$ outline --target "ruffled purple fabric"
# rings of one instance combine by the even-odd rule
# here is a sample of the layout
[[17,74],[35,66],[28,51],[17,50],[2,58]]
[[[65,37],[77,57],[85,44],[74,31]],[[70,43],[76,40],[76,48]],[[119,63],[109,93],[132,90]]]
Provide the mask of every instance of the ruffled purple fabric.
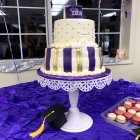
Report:
[[130,140],[134,140],[135,136],[126,131],[107,122],[100,116],[101,113],[118,102],[119,101],[128,96],[136,97],[140,97],[140,85],[122,80],[117,81],[113,81],[111,85],[106,87],[102,90],[97,90],[95,89],[87,93],[80,92],[80,96],[78,106],[81,111],[87,113],[93,118],[94,122],[92,127],[88,130],[84,132],[80,133],[69,133],[61,131],[57,131],[48,126],[46,122],[46,129],[42,134],[37,137],[33,139],[29,137],[29,133],[34,131],[39,128],[42,122],[43,118],[40,113],[55,103],[58,103],[65,107],[67,112],[69,106],[68,94],[64,91],[61,90],[57,91],[51,90],[47,88],[42,88],[36,81],[17,85],[3,88],[0,89],[0,140],[126,140],[124,139]]

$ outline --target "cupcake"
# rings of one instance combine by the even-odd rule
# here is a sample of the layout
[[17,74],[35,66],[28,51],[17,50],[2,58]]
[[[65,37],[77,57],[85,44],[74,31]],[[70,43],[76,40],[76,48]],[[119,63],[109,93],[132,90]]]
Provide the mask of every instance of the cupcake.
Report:
[[128,105],[132,106],[132,103],[128,101],[126,101],[125,100],[124,105]]
[[125,110],[131,109],[131,106],[126,104],[123,106],[127,109]]
[[127,101],[130,102],[131,102],[132,106],[133,105],[137,102],[136,101],[131,99]]
[[116,114],[114,113],[109,113],[107,116],[108,119],[112,121],[114,121],[116,118]]
[[132,107],[131,109],[134,109],[137,113],[140,109],[136,107]]
[[126,119],[129,120],[134,116],[130,113],[128,112],[126,112],[123,114]]
[[135,108],[136,107],[140,109],[140,104],[135,104]]
[[126,108],[123,106],[119,106],[118,109],[119,110],[123,112],[126,112]]
[[135,116],[140,117],[140,112],[137,112],[135,115]]
[[127,111],[133,115],[137,114],[135,113],[137,112],[133,109],[130,109]]
[[135,116],[133,117],[132,118],[132,122],[137,125],[140,125],[140,117]]
[[122,115],[124,112],[120,110],[115,110],[115,114],[118,115]]
[[117,115],[116,120],[117,122],[122,124],[126,122],[126,118],[122,115]]

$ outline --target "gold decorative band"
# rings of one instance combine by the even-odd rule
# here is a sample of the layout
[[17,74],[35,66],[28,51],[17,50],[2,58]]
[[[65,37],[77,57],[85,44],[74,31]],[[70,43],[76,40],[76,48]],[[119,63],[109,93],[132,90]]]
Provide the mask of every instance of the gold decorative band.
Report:
[[102,68],[102,50],[100,46],[99,49],[99,54],[100,64],[100,68]]
[[53,67],[54,71],[58,71],[58,61],[59,49],[55,48],[54,50],[54,54]]
[[77,48],[76,50],[76,54],[77,64],[77,72],[82,72],[82,49],[81,48]]

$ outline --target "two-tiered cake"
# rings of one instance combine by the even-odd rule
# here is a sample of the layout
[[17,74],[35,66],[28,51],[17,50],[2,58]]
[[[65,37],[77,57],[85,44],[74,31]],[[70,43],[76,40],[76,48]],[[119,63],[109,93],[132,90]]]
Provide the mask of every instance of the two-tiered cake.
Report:
[[54,41],[45,51],[45,62],[43,66],[41,67],[41,71],[46,74],[65,76],[83,76],[99,74],[105,71],[105,68],[106,67],[102,66],[102,60],[101,49],[95,42],[95,24],[93,20],[79,18],[79,14],[77,19],[75,17],[77,13],[81,14],[82,10],[77,7],[69,7],[68,11],[70,16],[72,17],[72,13],[74,18],[70,18],[62,19],[56,21],[54,25]]

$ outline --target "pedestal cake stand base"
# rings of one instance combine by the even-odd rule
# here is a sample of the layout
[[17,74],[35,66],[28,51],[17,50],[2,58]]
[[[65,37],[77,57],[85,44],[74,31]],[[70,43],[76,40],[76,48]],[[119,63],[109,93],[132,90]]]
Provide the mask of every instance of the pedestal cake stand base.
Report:
[[61,127],[61,130],[68,132],[80,132],[84,131],[88,129],[93,125],[93,121],[91,117],[84,113],[83,113],[76,109],[74,110],[73,108],[72,112],[70,108],[69,112],[66,113],[67,122]]
[[93,122],[92,118],[86,114],[79,111],[78,107],[77,107],[79,95],[79,90],[84,91],[82,92],[87,92],[91,91],[94,87],[98,89],[103,89],[106,85],[110,85],[110,84],[112,80],[112,74],[110,70],[108,69],[106,69],[106,71],[100,74],[88,76],[76,77],[59,76],[53,75],[48,75],[43,73],[42,71],[38,70],[38,74],[39,76],[38,81],[42,87],[46,87],[47,86],[52,89],[57,90],[61,88],[66,91],[68,92],[70,104],[70,108],[68,112],[66,114],[67,121],[60,129],[67,132],[80,132],[84,131],[88,129],[92,126]]
[[76,91],[68,92],[69,96],[69,99],[71,106],[69,110],[65,115],[66,115],[67,121],[61,128],[61,130],[68,132],[80,132],[84,131],[88,129],[92,126],[93,122],[92,118],[86,114],[79,111],[78,107],[77,106],[79,95],[79,90],[74,90]]

